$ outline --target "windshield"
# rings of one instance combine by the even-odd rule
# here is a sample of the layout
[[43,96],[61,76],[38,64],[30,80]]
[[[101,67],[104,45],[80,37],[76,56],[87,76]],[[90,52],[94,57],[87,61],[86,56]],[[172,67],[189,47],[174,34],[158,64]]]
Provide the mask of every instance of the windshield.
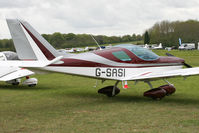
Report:
[[19,60],[18,56],[15,52],[9,51],[5,51],[3,52],[7,59],[8,60]]
[[136,45],[128,44],[121,44],[119,45],[114,46],[116,47],[120,47],[128,49],[130,51],[138,57],[143,60],[150,61],[152,60],[156,60],[160,57],[151,51],[145,48],[140,47]]

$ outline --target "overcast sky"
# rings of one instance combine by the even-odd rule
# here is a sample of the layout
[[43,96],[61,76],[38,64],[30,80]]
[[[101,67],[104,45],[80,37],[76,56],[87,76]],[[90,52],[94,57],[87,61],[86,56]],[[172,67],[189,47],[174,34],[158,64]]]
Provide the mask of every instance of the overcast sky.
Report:
[[22,19],[27,21],[40,33],[52,33],[56,32],[67,33],[80,33],[103,34],[111,36],[112,35],[121,35],[137,33],[135,34],[141,34],[147,29],[154,25],[154,23],[159,22],[163,20],[175,21],[176,20],[183,20],[194,19],[198,20],[199,16],[199,0],[0,0],[0,38],[8,38],[10,37],[8,29],[4,18],[17,18]]

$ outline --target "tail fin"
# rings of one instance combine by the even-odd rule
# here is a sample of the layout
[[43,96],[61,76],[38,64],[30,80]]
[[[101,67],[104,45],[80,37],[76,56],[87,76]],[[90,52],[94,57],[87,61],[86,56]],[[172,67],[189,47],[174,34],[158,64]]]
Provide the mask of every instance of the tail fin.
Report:
[[158,47],[161,48],[162,48],[162,43],[160,43]]
[[17,52],[19,59],[26,60],[36,60],[37,58],[31,47],[31,45],[29,43],[28,39],[27,39],[25,34],[21,26],[19,21],[15,19],[6,19],[11,35],[14,42],[15,48]]
[[47,60],[52,60],[56,57],[60,56],[60,55],[42,36],[29,24],[25,21],[14,19],[7,19],[7,23],[13,39],[15,47],[20,59],[26,60],[29,59],[34,60],[32,59]]
[[182,42],[180,37],[179,40],[179,46],[181,46]]

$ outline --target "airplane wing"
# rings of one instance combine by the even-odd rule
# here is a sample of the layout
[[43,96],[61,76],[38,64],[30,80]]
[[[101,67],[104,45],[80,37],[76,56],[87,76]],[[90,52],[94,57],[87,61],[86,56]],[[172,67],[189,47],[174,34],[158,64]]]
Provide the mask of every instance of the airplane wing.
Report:
[[16,67],[0,67],[1,72],[0,77],[0,81],[9,81],[11,80],[20,78],[25,77],[31,75],[32,75],[35,73],[27,69]]
[[177,77],[181,76],[183,77],[195,75],[199,75],[199,67],[194,67],[196,68],[190,68],[175,70],[168,71],[162,72],[152,72],[148,71],[144,72],[141,74],[134,76],[125,78],[125,80],[153,80],[162,78],[166,78]]
[[20,78],[25,77],[31,75],[32,75],[35,73],[29,70],[23,68],[25,67],[26,68],[31,68],[44,67],[51,64],[55,63],[61,59],[62,58],[64,57],[60,56],[58,57],[54,59],[49,61],[50,60],[45,60],[29,61],[19,61],[21,60],[17,61],[12,60],[10,61],[0,61],[0,81],[9,81],[11,80]]

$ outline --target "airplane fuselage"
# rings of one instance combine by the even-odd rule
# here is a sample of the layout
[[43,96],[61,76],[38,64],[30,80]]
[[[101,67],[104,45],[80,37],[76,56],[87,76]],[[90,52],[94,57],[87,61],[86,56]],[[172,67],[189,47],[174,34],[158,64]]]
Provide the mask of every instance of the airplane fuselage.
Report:
[[[184,60],[180,58],[174,57],[158,57],[157,59],[153,60],[145,60],[141,59],[137,56],[125,48],[115,47],[114,48],[105,50],[100,50],[93,52],[88,52],[74,55],[63,59],[55,64],[53,64],[42,69],[49,71],[51,71],[63,73],[72,74],[84,76],[106,79],[123,80],[131,78],[132,79],[141,76],[145,76],[148,74],[156,73],[156,74],[172,70],[175,70],[182,69],[183,64]],[[121,54],[127,54],[126,58],[121,55],[121,59],[119,56],[113,54],[120,52],[126,52]],[[122,59],[125,58],[125,60]]]

